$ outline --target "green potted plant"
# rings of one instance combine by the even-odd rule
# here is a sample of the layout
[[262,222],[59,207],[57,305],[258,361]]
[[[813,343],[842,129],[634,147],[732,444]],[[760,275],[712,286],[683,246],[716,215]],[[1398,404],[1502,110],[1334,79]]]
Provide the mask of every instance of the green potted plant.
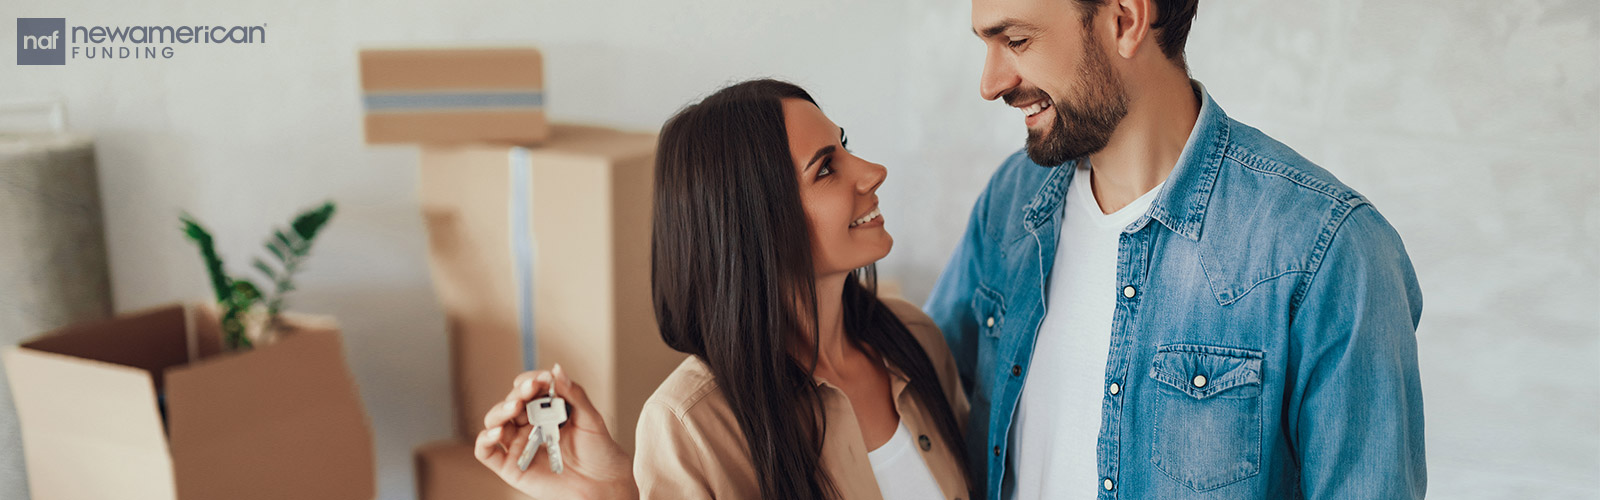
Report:
[[180,215],[184,232],[198,247],[207,269],[213,290],[222,313],[221,322],[224,349],[231,350],[251,349],[257,340],[271,339],[282,324],[280,314],[284,305],[284,296],[294,289],[293,278],[310,252],[315,238],[335,213],[335,204],[330,201],[298,214],[287,229],[279,228],[263,243],[276,265],[256,256],[251,264],[272,284],[269,293],[248,277],[229,275],[220,256],[216,251],[211,233],[188,213]]

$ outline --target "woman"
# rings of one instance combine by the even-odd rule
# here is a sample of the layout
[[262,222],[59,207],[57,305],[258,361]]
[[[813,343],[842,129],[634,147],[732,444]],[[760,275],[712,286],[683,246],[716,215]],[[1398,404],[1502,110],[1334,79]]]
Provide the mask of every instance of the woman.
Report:
[[[908,302],[876,298],[873,262],[887,255],[893,243],[878,212],[876,193],[886,169],[852,155],[842,130],[829,121],[804,90],[782,81],[756,80],[730,86],[679,112],[663,128],[657,155],[652,250],[655,309],[663,340],[674,349],[691,354],[648,400],[640,416],[632,469],[582,390],[559,369],[521,374],[505,403],[488,412],[476,446],[478,459],[510,484],[537,498],[742,498],[793,499],[840,498],[970,498],[961,434],[967,405],[957,379],[954,362],[933,322]],[[530,431],[521,405],[553,386],[573,407],[561,438],[565,473],[552,475],[544,452],[525,473],[514,465]]]

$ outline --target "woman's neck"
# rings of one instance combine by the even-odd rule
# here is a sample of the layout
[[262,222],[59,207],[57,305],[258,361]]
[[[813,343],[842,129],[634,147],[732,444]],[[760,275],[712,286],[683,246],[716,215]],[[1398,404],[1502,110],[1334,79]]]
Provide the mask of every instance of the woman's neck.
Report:
[[846,280],[851,276],[847,273],[834,276],[817,277],[816,286],[816,318],[818,326],[814,332],[808,327],[802,335],[802,359],[809,359],[813,351],[817,354],[816,367],[818,373],[834,373],[835,369],[846,364],[847,357],[855,351],[845,335],[843,320],[843,292]]

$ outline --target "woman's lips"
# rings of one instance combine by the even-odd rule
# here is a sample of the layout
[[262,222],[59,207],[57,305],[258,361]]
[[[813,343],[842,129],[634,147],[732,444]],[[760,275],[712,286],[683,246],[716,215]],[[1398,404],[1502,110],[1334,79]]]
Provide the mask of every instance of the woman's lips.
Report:
[[851,229],[867,225],[881,225],[882,221],[882,214],[876,206],[870,212],[857,219],[850,224]]

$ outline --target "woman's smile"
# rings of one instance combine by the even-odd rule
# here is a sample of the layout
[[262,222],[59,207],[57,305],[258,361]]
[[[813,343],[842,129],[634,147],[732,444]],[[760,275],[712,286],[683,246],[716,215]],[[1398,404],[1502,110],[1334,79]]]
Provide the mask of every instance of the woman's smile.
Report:
[[853,221],[850,226],[851,229],[877,227],[882,227],[883,223],[883,219],[878,207],[874,206],[868,213]]

